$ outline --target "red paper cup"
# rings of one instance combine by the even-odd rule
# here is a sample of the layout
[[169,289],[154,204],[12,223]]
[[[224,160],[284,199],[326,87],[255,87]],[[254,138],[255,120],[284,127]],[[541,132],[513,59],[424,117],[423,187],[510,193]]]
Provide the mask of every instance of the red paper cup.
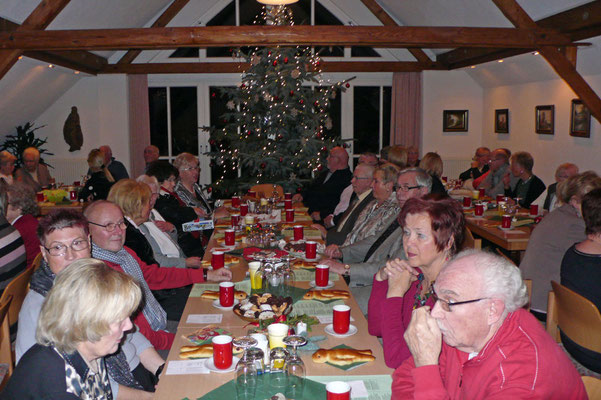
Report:
[[498,194],[497,193],[496,198],[497,203],[503,201],[504,201],[504,195],[502,194]]
[[468,208],[471,206],[471,197],[465,196],[463,199],[463,207]]
[[294,237],[294,241],[299,241],[303,239],[304,235],[304,227],[301,225],[296,225],[293,227]]
[[482,216],[484,211],[484,207],[483,204],[475,204],[474,214],[477,216]]
[[232,337],[227,335],[219,335],[212,338],[213,350],[213,359],[215,367],[219,369],[227,369],[231,367],[233,359],[233,354]]
[[479,198],[482,199],[485,197],[486,193],[485,194],[485,189],[481,188],[479,190],[478,188],[479,194]]
[[233,209],[234,208],[239,208],[240,206],[240,197],[238,196],[233,196],[231,199]]
[[73,190],[69,192],[69,197],[71,201],[76,201],[77,199],[77,192],[74,190]]
[[233,306],[234,302],[234,282],[221,282],[219,285],[219,302],[222,307],[229,307]]
[[256,198],[256,192],[251,190],[248,190],[248,196],[255,198]]
[[533,216],[537,216],[538,214],[538,204],[531,204],[530,207],[530,215]]
[[349,331],[350,323],[350,307],[347,305],[337,305],[333,307],[333,331],[339,334],[344,334]]
[[293,222],[294,220],[294,209],[287,209],[285,210],[286,216],[286,222]]
[[231,225],[232,227],[236,227],[239,225],[240,221],[240,214],[232,214],[231,217]]
[[339,381],[333,381],[326,384],[327,400],[350,400],[350,396],[351,388],[349,384],[345,382]]
[[315,271],[315,285],[318,287],[324,287],[328,286],[329,280],[329,266],[327,265],[317,265]]
[[288,193],[288,192],[284,194],[285,201],[286,200],[291,200],[292,198],[292,193]]
[[316,257],[317,246],[317,242],[311,241],[307,241],[305,244],[305,255],[307,259],[315,259]]
[[216,251],[212,252],[211,262],[211,266],[212,266],[214,270],[219,269],[224,267],[224,252],[220,251]]
[[286,210],[294,208],[292,206],[292,201],[291,199],[287,199],[285,200],[284,201],[284,207]]
[[240,204],[240,215],[242,216],[246,216],[248,212],[248,205],[247,203],[244,203]]
[[42,193],[36,193],[36,198],[37,202],[44,202],[44,194]]
[[226,229],[225,232],[224,241],[226,246],[234,246],[235,244],[235,230],[233,229]]
[[512,216],[510,215],[503,215],[502,218],[502,227],[505,228],[511,228]]

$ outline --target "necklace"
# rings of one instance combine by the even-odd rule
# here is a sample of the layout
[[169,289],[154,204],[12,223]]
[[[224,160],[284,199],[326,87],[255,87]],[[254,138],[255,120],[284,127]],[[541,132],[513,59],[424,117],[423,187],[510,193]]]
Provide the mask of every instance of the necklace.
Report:
[[423,273],[420,273],[417,279],[418,283],[416,292],[414,296],[414,302],[413,309],[415,309],[424,306],[429,298],[432,296],[433,292],[432,287],[434,282],[431,282],[427,291],[422,298],[421,292],[424,279],[425,278]]

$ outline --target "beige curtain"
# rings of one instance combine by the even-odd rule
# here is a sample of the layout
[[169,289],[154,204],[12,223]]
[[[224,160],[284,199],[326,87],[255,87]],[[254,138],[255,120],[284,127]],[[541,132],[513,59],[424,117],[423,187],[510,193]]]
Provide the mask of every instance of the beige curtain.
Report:
[[150,128],[149,113],[148,82],[147,75],[128,75],[129,111],[130,154],[130,176],[135,179],[138,176],[144,173],[145,168],[145,164],[143,156],[143,149],[150,144]]
[[391,109],[391,132],[390,143],[403,145],[407,147],[411,146],[415,146],[420,150],[421,140],[422,97],[422,72],[402,72],[393,74],[392,96]]

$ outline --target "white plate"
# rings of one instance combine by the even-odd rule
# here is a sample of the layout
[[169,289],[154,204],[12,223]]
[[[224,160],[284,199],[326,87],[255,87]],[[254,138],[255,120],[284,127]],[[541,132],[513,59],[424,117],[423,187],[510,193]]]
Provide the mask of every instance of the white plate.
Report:
[[326,333],[332,336],[342,338],[351,336],[357,333],[357,329],[354,325],[350,324],[349,326],[349,330],[347,333],[343,334],[339,334],[333,331],[333,324],[329,324],[324,329]]
[[475,212],[472,216],[473,218],[477,218],[480,219],[484,218],[484,215],[480,215],[480,216],[475,215]]
[[510,231],[514,229],[513,227],[507,228],[505,228],[499,225],[498,228],[504,231]]
[[211,372],[222,373],[226,373],[234,371],[239,359],[238,357],[233,357],[232,364],[229,369],[218,369],[214,364],[214,362],[213,357],[211,357],[205,360],[205,367],[211,371]]
[[223,310],[232,310],[234,306],[238,304],[240,302],[236,299],[234,299],[234,302],[232,306],[228,307],[224,307],[220,305],[220,303],[219,299],[217,299],[212,302],[213,307]]
[[327,289],[333,287],[334,285],[333,281],[329,280],[328,283],[328,285],[324,287],[320,286],[317,286],[315,280],[314,280],[309,283],[310,287],[318,289]]

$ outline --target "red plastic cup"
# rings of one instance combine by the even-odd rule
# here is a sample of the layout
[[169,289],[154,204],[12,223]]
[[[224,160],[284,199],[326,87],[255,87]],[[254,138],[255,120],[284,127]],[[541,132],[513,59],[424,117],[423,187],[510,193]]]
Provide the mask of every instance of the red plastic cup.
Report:
[[294,209],[287,209],[285,210],[286,216],[286,222],[293,222],[294,220]]
[[69,197],[71,201],[76,201],[77,199],[77,192],[74,190],[73,190],[69,192]]
[[231,225],[232,227],[236,227],[239,225],[240,221],[240,214],[232,214],[231,217]]
[[333,331],[339,334],[344,334],[349,331],[350,323],[350,307],[347,305],[337,305],[333,307]]
[[248,196],[255,198],[256,198],[256,192],[251,190],[248,190]]
[[234,208],[239,208],[240,206],[240,197],[238,196],[233,196],[231,199],[233,209]]
[[233,229],[226,229],[225,232],[224,241],[226,246],[234,246],[235,244],[235,230]]
[[301,225],[296,225],[293,227],[294,237],[294,241],[299,241],[303,239],[304,235],[304,227]]
[[503,215],[502,218],[502,228],[511,228],[512,216],[510,215]]
[[219,369],[227,369],[231,367],[233,359],[233,352],[232,337],[227,335],[219,335],[212,338],[213,350],[213,359],[215,367]]
[[221,282],[219,285],[219,302],[222,307],[229,307],[233,306],[234,302],[234,282]]
[[248,205],[247,203],[244,203],[240,204],[240,215],[242,216],[246,216],[248,212]]
[[442,182],[447,183],[448,179],[446,176],[442,176],[444,177],[441,177]]
[[484,207],[483,204],[475,204],[474,213],[477,216],[482,216],[484,211]]
[[307,259],[315,259],[316,257],[317,246],[317,242],[311,241],[307,241],[305,244],[305,255]]
[[479,198],[482,199],[484,198],[486,194],[486,190],[482,188],[480,188],[479,190],[478,188],[479,194]]
[[540,216],[535,217],[534,222],[536,223],[534,224],[538,224],[541,221],[543,217],[539,215]]
[[350,400],[350,395],[351,389],[350,385],[346,382],[338,381],[333,381],[326,384],[327,400]]
[[44,202],[44,194],[42,193],[36,193],[36,198],[37,202]]
[[503,201],[504,201],[504,195],[502,194],[498,194],[497,193],[496,198],[497,203]]
[[463,199],[463,207],[467,208],[471,207],[471,197],[465,196]]
[[216,251],[212,252],[211,262],[211,266],[212,266],[214,270],[219,269],[224,267],[224,252],[220,251]]
[[531,204],[530,207],[530,215],[533,216],[537,216],[538,214],[538,204]]
[[317,265],[315,271],[315,286],[318,287],[324,287],[328,286],[329,280],[329,266],[327,265]]
[[287,193],[284,194],[285,201],[286,200],[291,200],[292,198],[292,193],[287,192]]
[[74,181],[73,186],[80,187],[78,186],[82,186],[81,185],[80,181]]
[[292,209],[292,200],[290,199],[285,199],[284,202],[284,207],[286,210],[291,209]]

